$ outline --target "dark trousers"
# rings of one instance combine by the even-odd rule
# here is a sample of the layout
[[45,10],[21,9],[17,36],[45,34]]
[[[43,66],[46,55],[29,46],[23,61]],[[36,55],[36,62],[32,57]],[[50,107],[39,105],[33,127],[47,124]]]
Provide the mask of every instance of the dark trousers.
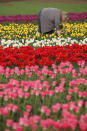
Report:
[[38,32],[41,33],[41,29],[40,18],[41,10],[38,15],[38,23],[39,29],[38,27]]

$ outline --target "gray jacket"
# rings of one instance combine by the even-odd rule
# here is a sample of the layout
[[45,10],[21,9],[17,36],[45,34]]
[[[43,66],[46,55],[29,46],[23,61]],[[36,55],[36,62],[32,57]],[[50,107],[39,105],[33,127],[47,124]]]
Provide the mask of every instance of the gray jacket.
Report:
[[43,33],[48,32],[54,29],[55,27],[57,30],[61,21],[60,20],[60,14],[61,10],[56,8],[45,8],[41,10],[40,18],[41,32]]

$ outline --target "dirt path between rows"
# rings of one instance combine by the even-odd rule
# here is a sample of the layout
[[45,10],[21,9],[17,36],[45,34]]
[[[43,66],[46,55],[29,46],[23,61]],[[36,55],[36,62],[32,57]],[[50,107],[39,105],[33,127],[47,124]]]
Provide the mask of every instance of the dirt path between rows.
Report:
[[0,0],[0,3],[4,3],[2,4],[6,3],[4,4],[15,1],[18,2],[24,1],[24,2],[28,1],[29,2],[38,2],[51,3],[59,3],[57,2],[61,3],[65,3],[68,4],[66,3],[73,4],[87,4],[87,0]]

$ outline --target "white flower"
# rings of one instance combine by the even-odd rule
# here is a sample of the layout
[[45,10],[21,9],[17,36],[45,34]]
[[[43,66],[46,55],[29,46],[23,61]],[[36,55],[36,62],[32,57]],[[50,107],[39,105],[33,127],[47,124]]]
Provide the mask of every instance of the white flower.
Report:
[[18,47],[18,44],[14,44],[13,47]]
[[86,38],[83,40],[78,41],[74,39],[68,38],[69,39],[65,38],[61,38],[57,37],[59,38],[52,38],[52,40],[48,39],[40,40],[41,41],[37,40],[36,40],[32,38],[29,40],[25,39],[27,40],[22,39],[20,40],[8,40],[2,39],[1,42],[0,42],[4,49],[5,48],[11,46],[20,48],[22,46],[27,46],[31,44],[34,46],[32,47],[38,47],[49,46],[53,46],[57,45],[64,46],[69,44],[70,45],[75,44],[73,43],[78,43],[80,45],[87,44],[87,38]]

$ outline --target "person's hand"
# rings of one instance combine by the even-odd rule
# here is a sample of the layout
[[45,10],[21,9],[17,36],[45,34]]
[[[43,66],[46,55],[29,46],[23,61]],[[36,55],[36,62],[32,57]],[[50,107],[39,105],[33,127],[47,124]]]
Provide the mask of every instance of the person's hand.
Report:
[[57,30],[57,35],[60,36],[61,34],[60,30]]

